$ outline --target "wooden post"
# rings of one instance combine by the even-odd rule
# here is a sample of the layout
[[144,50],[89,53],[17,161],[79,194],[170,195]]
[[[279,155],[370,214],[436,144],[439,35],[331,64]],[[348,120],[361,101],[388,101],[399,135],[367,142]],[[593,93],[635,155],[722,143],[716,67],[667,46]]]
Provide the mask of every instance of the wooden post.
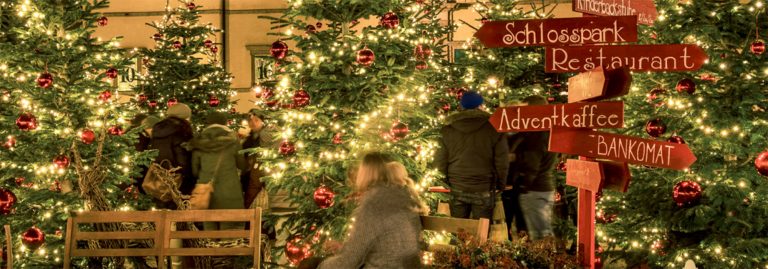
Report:
[[[578,254],[579,264],[585,268],[594,269],[595,253],[595,210],[596,204],[595,193],[587,189],[579,188],[578,193]],[[592,160],[589,158],[583,157],[579,157],[580,160]]]
[[7,261],[7,269],[13,269],[13,255],[12,251],[13,245],[11,241],[11,232],[10,225],[4,225],[5,237],[6,244],[7,248],[6,251]]

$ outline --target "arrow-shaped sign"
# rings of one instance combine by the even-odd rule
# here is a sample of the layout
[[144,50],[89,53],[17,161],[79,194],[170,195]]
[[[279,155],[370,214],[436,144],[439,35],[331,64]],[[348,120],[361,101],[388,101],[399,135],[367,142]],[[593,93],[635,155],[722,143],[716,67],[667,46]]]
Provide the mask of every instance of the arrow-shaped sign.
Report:
[[480,40],[485,47],[492,48],[522,46],[534,46],[580,44],[628,42],[637,42],[637,16],[617,16],[615,17],[589,17],[522,20],[498,21],[491,21],[484,23],[474,36]]
[[691,44],[674,44],[670,45],[630,45],[614,46],[610,45],[604,46],[572,46],[546,47],[545,71],[551,73],[584,72],[599,66],[609,69],[614,69],[626,66],[635,71],[651,71],[655,72],[668,71],[692,71],[700,69],[707,59],[706,53],[698,46]]
[[498,108],[491,116],[489,120],[492,125],[500,132],[511,132],[546,131],[550,129],[554,126],[558,126],[576,128],[590,128],[594,129],[611,128],[623,128],[624,108],[623,102],[599,102],[595,103],[578,103],[543,105],[523,106],[517,106]]
[[653,0],[633,0],[629,1],[621,0],[572,0],[573,11],[596,15],[608,16],[625,15],[625,14],[638,15],[638,23],[648,25],[652,25],[658,16],[658,12]]
[[687,145],[639,138],[628,136],[580,129],[553,127],[550,136],[549,151],[567,154],[579,155],[594,158],[606,159],[634,164],[679,170],[686,169],[695,162],[696,158]]
[[569,78],[568,87],[568,103],[584,101],[596,101],[623,96],[628,93],[632,80],[628,67],[624,66],[620,68],[611,70],[606,70],[601,67],[580,74]]

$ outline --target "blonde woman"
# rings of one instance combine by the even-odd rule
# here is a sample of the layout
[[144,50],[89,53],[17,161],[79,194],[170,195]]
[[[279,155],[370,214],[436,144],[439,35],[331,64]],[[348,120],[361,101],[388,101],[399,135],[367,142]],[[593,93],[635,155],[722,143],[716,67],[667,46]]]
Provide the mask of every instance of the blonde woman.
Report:
[[419,243],[422,229],[419,216],[426,212],[426,207],[420,201],[417,193],[413,187],[414,183],[408,176],[405,168],[401,163],[391,162],[387,156],[381,153],[368,153],[363,159],[357,172],[354,183],[354,189],[362,195],[359,205],[353,214],[355,221],[352,225],[350,235],[337,254],[323,261],[318,268],[326,269],[391,268],[421,268]]

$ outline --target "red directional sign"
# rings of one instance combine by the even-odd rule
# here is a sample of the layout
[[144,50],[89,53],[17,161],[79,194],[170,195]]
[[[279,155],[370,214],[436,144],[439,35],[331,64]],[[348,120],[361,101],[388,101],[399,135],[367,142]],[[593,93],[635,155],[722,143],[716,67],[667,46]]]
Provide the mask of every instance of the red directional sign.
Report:
[[554,126],[601,129],[604,128],[623,128],[624,108],[623,102],[600,102],[598,103],[577,103],[545,105],[504,107],[496,110],[489,119],[490,123],[500,132],[508,132],[545,131],[549,130]]
[[596,162],[571,159],[568,159],[566,163],[567,170],[566,171],[566,185],[588,190],[594,192],[598,192],[604,177],[602,168],[600,163]]
[[652,25],[658,16],[658,12],[654,3],[653,0],[572,0],[573,11],[578,12],[595,15],[609,16],[638,15],[638,23],[646,25]]
[[686,169],[695,162],[696,158],[686,144],[681,144],[645,139],[622,135],[593,131],[581,129],[553,127],[550,136],[549,151],[611,160],[649,166],[679,170]]
[[566,165],[567,169],[566,176],[566,183],[567,185],[596,192],[603,188],[621,192],[626,192],[631,176],[627,163],[616,162],[599,160],[600,161],[591,161],[568,159]]
[[568,87],[568,103],[584,101],[597,101],[626,95],[629,91],[632,79],[628,67],[624,66],[620,68],[611,70],[606,70],[601,67],[595,69],[569,78]]
[[701,48],[692,44],[674,44],[670,45],[629,45],[615,46],[611,45],[599,46],[563,46],[546,48],[545,71],[551,73],[582,72],[601,66],[607,69],[615,69],[626,66],[635,71],[652,71],[656,72],[667,71],[692,71],[700,69],[707,60],[707,56]]
[[589,17],[524,20],[502,21],[491,21],[484,23],[474,36],[480,40],[485,47],[492,48],[522,46],[534,46],[580,44],[628,42],[637,42],[637,16],[618,16],[616,17]]

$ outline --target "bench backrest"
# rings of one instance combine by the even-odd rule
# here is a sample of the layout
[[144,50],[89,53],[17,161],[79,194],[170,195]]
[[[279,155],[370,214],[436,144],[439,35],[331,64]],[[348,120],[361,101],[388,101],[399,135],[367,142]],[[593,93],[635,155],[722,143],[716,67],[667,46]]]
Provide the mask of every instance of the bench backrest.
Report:
[[[65,268],[71,268],[71,257],[107,257],[156,256],[158,261],[158,268],[165,268],[165,257],[176,256],[254,256],[254,264],[257,269],[260,262],[261,208],[253,209],[203,210],[165,211],[96,211],[80,212],[68,219],[65,243]],[[171,248],[170,239],[219,239],[221,238],[246,238],[249,242],[248,247],[228,248]],[[176,231],[175,227],[177,223],[200,222],[210,221],[223,222],[250,222],[250,230],[198,231]],[[78,242],[87,240],[149,240],[153,242],[148,248],[105,249],[78,249]],[[108,224],[111,223],[149,223],[148,227],[155,227],[150,231],[121,231],[107,232],[83,231],[80,226],[84,224],[90,227],[94,224]]]
[[426,230],[442,232],[457,233],[463,231],[472,235],[482,244],[488,240],[488,236],[490,224],[490,220],[482,218],[477,220],[473,219],[467,219],[446,217],[428,216],[421,216],[421,221],[423,229]]
[[13,267],[13,257],[12,250],[13,246],[11,240],[11,232],[10,225],[4,225],[5,241],[5,250],[2,254],[6,255],[6,263],[7,269],[12,269]]

